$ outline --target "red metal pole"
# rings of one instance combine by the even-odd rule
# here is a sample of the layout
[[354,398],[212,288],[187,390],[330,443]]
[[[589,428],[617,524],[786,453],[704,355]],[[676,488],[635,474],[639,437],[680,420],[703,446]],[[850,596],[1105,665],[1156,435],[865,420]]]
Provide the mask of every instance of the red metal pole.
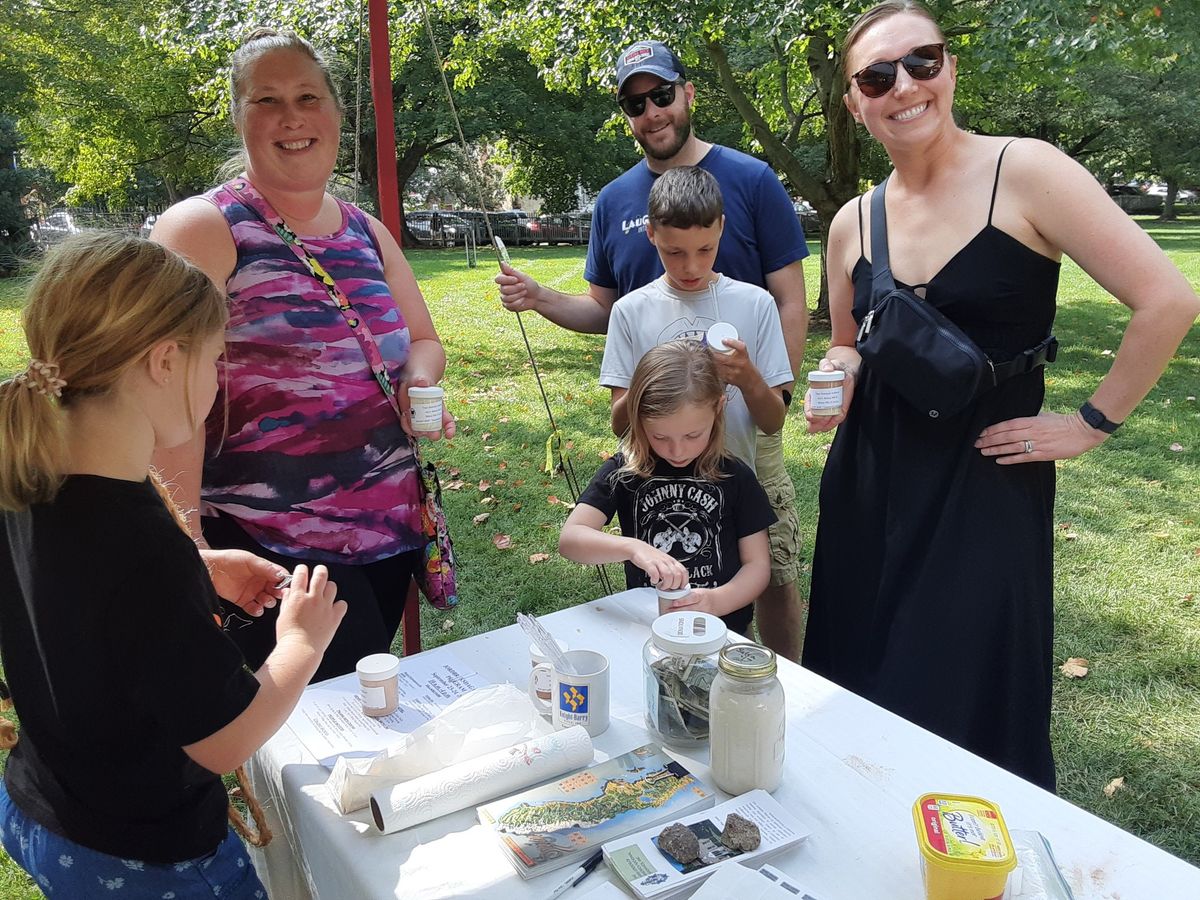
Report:
[[[376,121],[376,148],[380,219],[399,244],[403,245],[400,221],[400,209],[396,168],[395,134],[390,57],[387,0],[368,0],[368,21],[370,37],[371,89]],[[421,651],[420,611],[418,591],[415,580],[410,583],[406,599],[402,628],[404,656],[409,656]]]
[[387,0],[368,0],[368,21],[370,37],[370,78],[376,125],[376,148],[380,219],[402,246],[396,162],[395,132],[390,64],[390,47]]

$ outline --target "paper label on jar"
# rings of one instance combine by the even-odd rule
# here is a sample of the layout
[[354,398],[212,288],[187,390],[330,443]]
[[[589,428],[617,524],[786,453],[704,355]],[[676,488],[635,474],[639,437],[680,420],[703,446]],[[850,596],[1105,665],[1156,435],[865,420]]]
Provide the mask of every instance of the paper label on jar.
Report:
[[815,409],[836,409],[842,407],[843,397],[843,386],[821,388],[810,387],[810,408]]
[[360,684],[359,694],[362,705],[364,709],[381,709],[385,707],[386,703],[386,695],[384,687],[370,687]]
[[412,398],[411,406],[412,424],[413,431],[432,432],[439,431],[441,427],[442,403],[440,398],[421,398]]

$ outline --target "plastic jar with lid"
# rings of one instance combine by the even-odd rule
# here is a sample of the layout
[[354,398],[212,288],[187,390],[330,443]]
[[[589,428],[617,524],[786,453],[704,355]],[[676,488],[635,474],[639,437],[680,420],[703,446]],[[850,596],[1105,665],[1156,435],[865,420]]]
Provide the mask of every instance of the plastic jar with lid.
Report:
[[785,751],[785,701],[783,688],[778,679],[776,657],[770,649],[752,643],[737,643],[720,650],[717,675],[712,684],[710,699],[711,763],[713,780],[721,790],[736,795],[755,789],[774,791],[781,782]]
[[726,641],[727,628],[720,618],[707,613],[683,610],[665,614],[657,618],[652,625],[650,638],[643,648],[643,659],[647,727],[661,742],[678,747],[693,746],[709,738],[709,692],[717,671],[717,654]]

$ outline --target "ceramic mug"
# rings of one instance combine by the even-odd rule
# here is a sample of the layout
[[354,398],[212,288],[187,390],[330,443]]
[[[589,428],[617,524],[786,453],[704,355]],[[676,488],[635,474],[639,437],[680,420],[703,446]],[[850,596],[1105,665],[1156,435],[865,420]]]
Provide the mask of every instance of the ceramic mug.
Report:
[[[587,650],[569,650],[564,655],[579,674],[563,674],[550,663],[541,663],[533,667],[529,681],[529,693],[534,705],[544,713],[549,713],[555,729],[563,729],[578,725],[582,725],[593,738],[601,734],[609,727],[609,664],[607,658],[599,652]],[[549,703],[539,699],[536,690],[539,677],[545,678],[548,673],[552,694]]]
[[[551,672],[549,666],[544,666],[540,672],[534,686],[537,698],[543,701],[549,701],[551,697]],[[531,668],[548,662],[548,657],[532,642],[529,646],[530,662]],[[569,648],[567,643],[561,640],[555,639],[556,643],[561,651],[566,652]],[[549,715],[550,711],[547,707],[542,714]]]

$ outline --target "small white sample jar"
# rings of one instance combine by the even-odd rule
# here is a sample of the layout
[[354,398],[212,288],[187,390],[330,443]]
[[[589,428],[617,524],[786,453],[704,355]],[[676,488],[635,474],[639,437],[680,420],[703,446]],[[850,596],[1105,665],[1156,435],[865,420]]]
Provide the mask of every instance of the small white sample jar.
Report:
[[706,343],[714,352],[728,354],[733,352],[733,348],[726,344],[726,340],[736,340],[739,336],[736,327],[727,322],[717,321],[706,331]]
[[833,416],[841,414],[843,407],[843,392],[845,380],[845,372],[841,370],[827,371],[814,370],[808,373],[809,396],[809,408],[813,416]]
[[675,590],[668,590],[660,588],[656,588],[658,603],[658,613],[660,616],[668,612],[671,604],[675,601],[683,598],[690,594],[692,589],[690,584],[685,584],[682,588]]
[[718,671],[711,688],[709,707],[712,777],[718,788],[735,796],[756,789],[773,791],[779,786],[782,776],[785,751],[785,701],[783,688],[776,675],[777,665],[774,651],[752,643],[738,643],[722,648],[718,658]]
[[378,653],[366,656],[358,661],[356,669],[360,684],[359,692],[364,714],[373,717],[388,716],[398,708],[398,671],[401,659],[390,653]]
[[412,429],[417,432],[430,433],[440,432],[442,427],[442,414],[444,391],[441,386],[418,387],[420,386],[408,387],[408,395],[410,404]]

